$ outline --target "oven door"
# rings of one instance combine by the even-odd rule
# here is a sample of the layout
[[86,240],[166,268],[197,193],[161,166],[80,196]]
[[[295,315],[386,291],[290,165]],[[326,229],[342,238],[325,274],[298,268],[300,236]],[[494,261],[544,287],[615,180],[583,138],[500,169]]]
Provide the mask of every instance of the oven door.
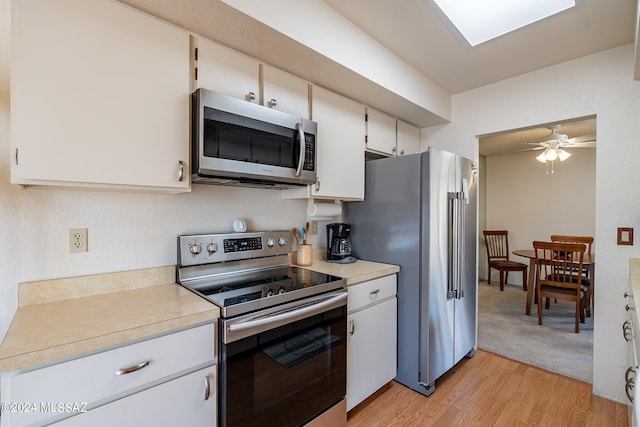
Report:
[[222,341],[220,355],[220,426],[299,426],[304,425],[344,399],[346,392],[346,309],[347,292],[342,291],[314,297],[233,319],[220,322]]

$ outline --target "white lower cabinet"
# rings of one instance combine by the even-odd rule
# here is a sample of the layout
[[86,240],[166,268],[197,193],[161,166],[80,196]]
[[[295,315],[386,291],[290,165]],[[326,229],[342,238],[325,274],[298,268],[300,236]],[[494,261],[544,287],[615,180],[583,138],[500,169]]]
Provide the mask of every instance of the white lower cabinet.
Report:
[[396,275],[391,275],[354,285],[348,287],[348,312],[347,383],[347,411],[352,409],[396,376],[397,354],[397,316]]
[[[45,425],[64,420],[60,425],[107,425],[134,426],[151,425],[155,426],[178,425],[167,420],[187,420],[194,416],[194,422],[183,424],[188,426],[214,425],[217,418],[215,398],[217,385],[216,370],[217,353],[215,324],[210,323],[70,360],[61,363],[2,374],[2,403],[22,404],[24,407],[3,408],[0,427],[14,427],[28,425]],[[144,422],[143,417],[149,417],[160,422]]]
[[129,426],[172,427],[177,426],[202,427],[215,425],[217,415],[216,408],[217,395],[216,390],[216,365],[183,376],[138,393],[102,406],[88,412],[64,420],[53,425],[61,427],[88,426],[96,427]]

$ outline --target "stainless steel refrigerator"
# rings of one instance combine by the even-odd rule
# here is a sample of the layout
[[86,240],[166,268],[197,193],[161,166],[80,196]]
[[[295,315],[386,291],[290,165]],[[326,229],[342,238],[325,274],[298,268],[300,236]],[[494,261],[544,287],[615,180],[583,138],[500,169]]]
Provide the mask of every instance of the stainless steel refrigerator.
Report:
[[368,161],[365,170],[365,201],[346,203],[345,222],[352,225],[351,241],[353,254],[358,258],[399,265],[397,298],[398,304],[398,366],[395,380],[425,395],[429,395],[435,390],[435,381],[464,357],[474,355],[477,342],[477,259],[476,255],[477,231],[477,165],[470,160],[445,151],[431,148],[425,153]]

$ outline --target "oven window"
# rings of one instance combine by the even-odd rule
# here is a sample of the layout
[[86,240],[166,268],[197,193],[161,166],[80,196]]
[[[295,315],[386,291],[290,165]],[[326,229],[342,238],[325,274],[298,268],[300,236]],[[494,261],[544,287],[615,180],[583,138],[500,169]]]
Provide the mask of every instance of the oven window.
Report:
[[344,398],[346,391],[346,306],[231,343],[221,345],[220,398],[221,426],[299,426],[309,421]]
[[228,113],[215,110],[205,107],[204,136],[203,156],[291,168],[296,168],[299,155],[299,145],[297,133],[295,130]]

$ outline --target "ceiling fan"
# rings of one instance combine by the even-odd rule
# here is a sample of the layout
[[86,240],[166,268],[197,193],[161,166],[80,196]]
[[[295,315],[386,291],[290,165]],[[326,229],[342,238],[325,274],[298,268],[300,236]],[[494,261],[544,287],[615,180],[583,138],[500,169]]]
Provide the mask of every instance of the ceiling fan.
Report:
[[535,159],[547,165],[547,175],[549,172],[549,162],[551,167],[551,173],[553,173],[553,162],[556,160],[564,161],[570,157],[571,153],[563,149],[570,147],[583,147],[595,143],[595,135],[587,135],[573,138],[569,138],[566,134],[556,132],[561,127],[561,123],[549,127],[550,134],[540,141],[536,142],[529,142],[528,144],[538,146],[530,150],[544,150]]

